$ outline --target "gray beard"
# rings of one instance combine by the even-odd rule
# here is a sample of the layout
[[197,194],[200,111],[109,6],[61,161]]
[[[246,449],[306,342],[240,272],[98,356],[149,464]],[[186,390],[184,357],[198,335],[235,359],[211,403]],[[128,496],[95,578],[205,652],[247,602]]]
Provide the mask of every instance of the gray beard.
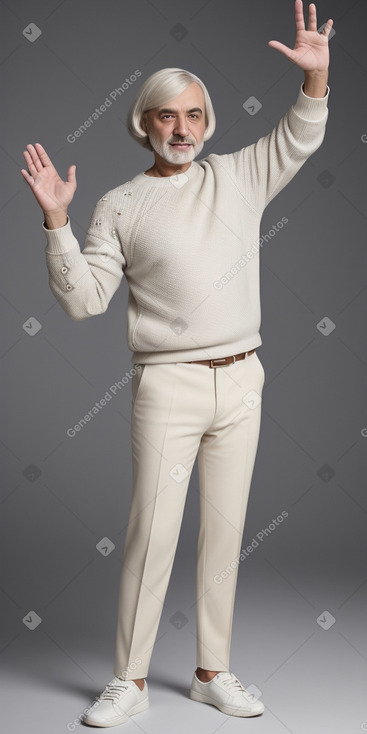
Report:
[[174,164],[183,164],[192,161],[201,151],[204,145],[204,141],[192,143],[190,140],[191,145],[190,149],[186,151],[175,151],[168,142],[161,143],[153,133],[148,133],[149,139],[154,151],[160,155],[166,162]]

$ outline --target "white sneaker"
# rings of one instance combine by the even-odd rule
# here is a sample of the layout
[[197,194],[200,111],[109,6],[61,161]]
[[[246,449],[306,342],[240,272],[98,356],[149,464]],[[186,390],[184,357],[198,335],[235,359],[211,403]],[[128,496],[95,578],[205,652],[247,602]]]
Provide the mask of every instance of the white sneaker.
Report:
[[190,698],[195,701],[207,703],[214,705],[225,714],[243,717],[248,717],[258,715],[263,713],[265,709],[264,705],[260,700],[256,700],[245,688],[234,674],[227,671],[221,671],[208,682],[204,682],[200,681],[195,672],[193,678],[190,691]]
[[83,720],[83,723],[94,726],[107,727],[114,726],[125,722],[134,714],[141,712],[149,707],[148,687],[145,679],[142,692],[133,680],[126,680],[115,676],[108,684],[102,693],[91,706],[87,715]]

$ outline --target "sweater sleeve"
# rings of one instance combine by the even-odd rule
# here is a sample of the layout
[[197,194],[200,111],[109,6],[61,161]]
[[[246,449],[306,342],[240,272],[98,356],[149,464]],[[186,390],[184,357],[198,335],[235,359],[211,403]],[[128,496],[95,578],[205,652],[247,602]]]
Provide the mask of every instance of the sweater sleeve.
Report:
[[47,241],[45,252],[49,278],[49,285],[52,292],[65,312],[74,320],[80,321],[92,316],[105,312],[112,297],[118,288],[122,279],[126,262],[118,234],[112,202],[111,192],[107,192],[95,205],[89,224],[82,253],[78,241],[72,232],[69,215],[66,224],[62,227],[50,230],[45,227],[45,221],[42,225]]
[[261,214],[268,204],[291,180],[306,161],[309,156],[317,150],[323,141],[328,114],[328,101],[330,89],[328,85],[325,96],[321,98],[310,97],[304,93],[302,83],[295,103],[268,135],[261,137],[258,141],[231,154],[219,156],[220,161],[250,206]]

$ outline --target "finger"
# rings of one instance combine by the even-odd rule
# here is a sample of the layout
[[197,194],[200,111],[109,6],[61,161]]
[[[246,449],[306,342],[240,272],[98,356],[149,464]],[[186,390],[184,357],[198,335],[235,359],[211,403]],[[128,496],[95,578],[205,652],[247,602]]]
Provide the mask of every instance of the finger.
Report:
[[29,174],[25,169],[21,169],[21,172],[25,180],[31,185],[33,185],[34,181],[33,177],[29,175]]
[[37,152],[41,161],[44,166],[51,166],[53,165],[51,160],[43,147],[40,143],[36,143],[35,146],[37,146]]
[[296,27],[297,31],[300,31],[305,30],[305,26],[303,12],[303,4],[302,0],[295,0],[295,19]]
[[309,4],[308,26],[308,30],[313,31],[317,31],[317,22],[316,7],[314,3]]
[[293,60],[294,53],[292,49],[291,49],[285,45],[275,40],[268,41],[268,45],[280,51],[286,55],[288,59]]
[[25,157],[28,168],[33,177],[36,175],[38,171],[34,164],[31,156],[28,150],[23,151],[24,158]]
[[26,147],[29,155],[36,170],[38,171],[42,170],[43,167],[37,152],[32,144],[28,144]]
[[332,19],[328,19],[327,23],[326,23],[322,33],[326,36],[328,36],[331,30],[333,24],[333,20]]

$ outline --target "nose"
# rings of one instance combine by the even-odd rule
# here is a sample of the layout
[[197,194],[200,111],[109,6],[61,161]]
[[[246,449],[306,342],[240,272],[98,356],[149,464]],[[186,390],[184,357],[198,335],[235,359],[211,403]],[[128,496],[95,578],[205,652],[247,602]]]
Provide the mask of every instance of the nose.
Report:
[[183,137],[187,137],[189,133],[189,131],[185,116],[183,114],[182,116],[178,116],[173,131],[174,134]]

